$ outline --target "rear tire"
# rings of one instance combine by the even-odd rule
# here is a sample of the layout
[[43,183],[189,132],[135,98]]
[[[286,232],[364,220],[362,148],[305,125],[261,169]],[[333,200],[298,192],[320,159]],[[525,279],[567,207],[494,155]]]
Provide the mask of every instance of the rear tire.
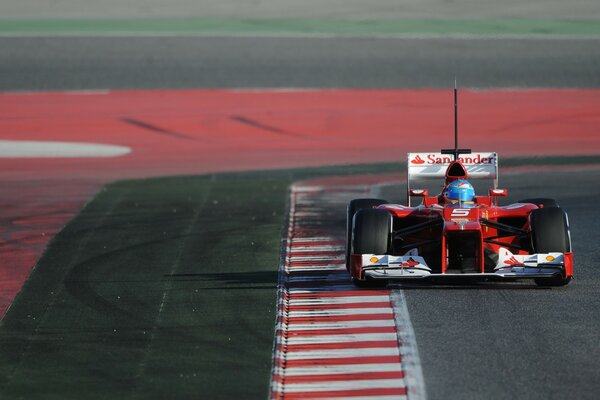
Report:
[[[569,227],[567,214],[560,207],[546,207],[531,211],[530,215],[531,237],[532,248],[534,253],[540,253],[559,252],[563,253],[571,251],[571,244]],[[534,280],[538,286],[561,286],[566,285],[571,279],[561,275],[550,278],[540,278]]]
[[356,212],[363,209],[371,209],[383,204],[389,203],[386,200],[380,199],[364,198],[366,199],[355,199],[350,202],[347,208],[347,212],[346,247],[346,267],[348,271],[350,268],[351,242],[352,228],[353,218]]
[[[351,238],[351,254],[374,254],[383,255],[389,253],[391,233],[392,229],[392,218],[389,212],[385,210],[373,209],[363,209],[354,214]],[[368,280],[370,279],[360,280],[353,276],[353,283],[359,287],[381,287],[387,285],[387,280]]]
[[518,203],[529,203],[534,204],[539,207],[542,206],[541,208],[558,207],[560,207],[559,206],[558,202],[554,199],[548,198],[529,198],[527,199],[519,200]]

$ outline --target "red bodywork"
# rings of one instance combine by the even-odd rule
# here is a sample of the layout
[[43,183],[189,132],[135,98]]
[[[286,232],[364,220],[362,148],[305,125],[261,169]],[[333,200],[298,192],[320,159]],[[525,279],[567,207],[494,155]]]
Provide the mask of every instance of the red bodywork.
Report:
[[[449,267],[447,259],[450,244],[460,235],[460,242],[466,239],[474,246],[473,253],[474,259],[473,272],[488,272],[495,265],[489,264],[486,269],[485,254],[497,254],[500,246],[510,247],[515,254],[529,254],[530,250],[519,235],[507,235],[492,226],[481,224],[481,219],[502,223],[508,222],[513,226],[523,231],[529,231],[528,215],[531,211],[539,207],[528,203],[503,206],[494,205],[494,197],[478,196],[476,200],[476,207],[470,208],[459,208],[438,203],[438,197],[424,197],[422,205],[415,207],[387,204],[377,207],[386,210],[394,217],[394,231],[401,230],[403,226],[438,221],[440,225],[434,225],[414,233],[404,238],[404,243],[392,243],[395,256],[405,254],[402,250],[413,245],[423,242],[423,246],[417,246],[420,254],[426,254],[430,266],[438,266],[441,273],[446,273]],[[436,237],[440,238],[440,243],[430,242]],[[433,259],[437,254],[438,260]]]
[[[475,276],[479,274],[492,275],[499,271],[508,270],[524,266],[523,256],[536,254],[533,249],[530,213],[542,206],[530,203],[517,203],[499,207],[497,198],[507,196],[507,190],[494,187],[487,196],[476,196],[472,205],[462,207],[452,204],[445,204],[442,196],[429,196],[427,190],[417,189],[409,189],[409,196],[422,198],[421,204],[413,207],[396,204],[382,204],[376,208],[390,213],[392,222],[388,255],[407,258],[406,262],[413,260],[410,256],[418,256],[424,260],[432,275],[465,275]],[[458,179],[468,179],[467,171],[460,161],[452,161],[448,167],[445,176],[446,184]],[[361,254],[351,254],[350,267],[352,276],[358,280],[365,280]],[[568,282],[573,276],[572,252],[568,251],[564,253],[564,282]],[[499,253],[508,250],[512,256],[500,259]],[[402,262],[394,268],[412,267]],[[378,255],[373,262],[378,263]]]

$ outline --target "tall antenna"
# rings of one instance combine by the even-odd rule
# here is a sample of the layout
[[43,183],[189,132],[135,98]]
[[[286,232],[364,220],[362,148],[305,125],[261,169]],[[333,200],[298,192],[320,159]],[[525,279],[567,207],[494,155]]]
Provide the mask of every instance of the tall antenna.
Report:
[[458,97],[457,80],[455,76],[454,85],[454,149],[442,149],[441,152],[443,154],[452,154],[455,162],[458,159],[460,154],[467,154],[471,153],[471,149],[459,149],[458,144]]
[[458,149],[458,103],[457,84],[457,80],[455,76],[454,85],[454,129],[455,143],[454,145],[455,149]]

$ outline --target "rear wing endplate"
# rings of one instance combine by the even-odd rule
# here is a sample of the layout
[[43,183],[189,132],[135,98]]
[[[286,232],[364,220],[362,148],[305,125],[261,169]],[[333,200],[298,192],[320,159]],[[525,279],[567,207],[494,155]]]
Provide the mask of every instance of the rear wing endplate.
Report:
[[[443,154],[440,152],[432,152],[430,153],[408,153],[407,164],[408,169],[407,180],[407,203],[410,207],[410,191],[412,188],[411,183],[418,180],[424,180],[444,178],[448,167],[453,160],[453,156],[449,154]],[[460,155],[459,159],[466,169],[469,179],[494,179],[494,188],[498,188],[498,160],[497,153],[493,152],[475,152]]]

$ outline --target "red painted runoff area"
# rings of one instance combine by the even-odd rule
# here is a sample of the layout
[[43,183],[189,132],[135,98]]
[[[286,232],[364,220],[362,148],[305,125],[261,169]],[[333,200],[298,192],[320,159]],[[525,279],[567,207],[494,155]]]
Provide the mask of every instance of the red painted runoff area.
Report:
[[[0,206],[0,317],[4,313],[49,241],[103,184],[117,179],[126,178],[355,163],[404,161],[407,152],[430,151],[453,146],[453,90],[165,90],[17,93],[0,93],[0,148],[7,141],[42,141],[79,142],[126,146],[132,150],[128,155],[112,158],[0,158]],[[500,157],[553,155],[600,155],[600,90],[519,90],[459,91],[460,146],[477,150],[498,152]]]

